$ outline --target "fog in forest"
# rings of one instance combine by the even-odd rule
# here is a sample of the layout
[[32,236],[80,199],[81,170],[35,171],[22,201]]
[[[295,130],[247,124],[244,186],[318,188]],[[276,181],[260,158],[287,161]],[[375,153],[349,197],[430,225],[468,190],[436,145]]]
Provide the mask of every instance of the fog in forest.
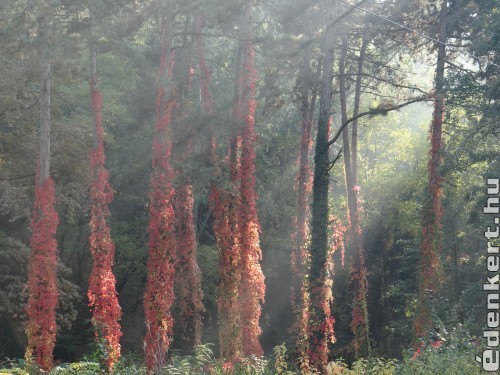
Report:
[[487,335],[498,336],[498,304],[492,303],[483,283],[498,274],[498,234],[498,187],[500,168],[498,141],[498,1],[364,0],[264,0],[260,1],[96,0],[5,0],[0,3],[0,374],[68,371],[78,362],[87,362],[89,373],[335,374],[340,373],[435,374],[498,371],[500,355]]

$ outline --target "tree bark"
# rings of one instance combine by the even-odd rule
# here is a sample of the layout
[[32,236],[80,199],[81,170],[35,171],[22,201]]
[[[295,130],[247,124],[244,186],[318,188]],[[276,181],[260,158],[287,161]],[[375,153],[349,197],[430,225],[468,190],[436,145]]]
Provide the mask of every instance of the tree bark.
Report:
[[444,80],[447,33],[447,2],[443,1],[440,9],[438,25],[439,29],[439,42],[437,48],[437,61],[435,73],[435,85],[434,108],[433,116],[430,128],[430,135],[431,145],[428,166],[429,179],[428,188],[429,195],[422,222],[422,237],[419,270],[420,275],[419,286],[419,294],[417,310],[414,326],[417,337],[426,337],[429,330],[433,329],[432,308],[433,299],[439,289],[442,281],[443,273],[440,257],[441,253],[442,205],[442,178],[440,168],[442,156],[442,131],[444,112]]
[[171,310],[174,300],[174,284],[176,257],[175,222],[173,207],[175,196],[175,190],[172,183],[174,173],[171,164],[171,155],[170,124],[175,105],[175,89],[171,88],[166,94],[163,84],[163,79],[172,78],[174,63],[173,54],[170,49],[171,45],[171,28],[175,17],[171,16],[163,20],[161,37],[162,47],[161,59],[158,74],[158,84],[156,102],[156,125],[153,148],[152,170],[150,180],[150,200],[149,209],[150,219],[148,228],[149,236],[149,246],[147,268],[148,272],[144,300],[144,306],[146,322],[145,351],[146,366],[149,373],[159,372],[166,362],[166,354],[170,346],[172,336],[173,320]]
[[45,22],[51,24],[50,16],[45,15],[42,22],[45,23],[41,26],[42,30],[41,39],[44,40],[43,45],[40,49],[41,94],[40,97],[40,141],[39,164],[39,170],[38,183],[40,186],[49,178],[50,160],[50,139],[51,117],[50,111],[51,99],[51,72],[52,64],[48,55],[50,47],[47,40],[50,36],[49,26]]
[[[344,162],[348,203],[348,214],[350,226],[350,235],[352,250],[351,284],[354,295],[352,305],[351,329],[354,334],[353,344],[356,358],[362,358],[370,353],[367,302],[367,279],[363,245],[362,231],[360,223],[357,178],[357,118],[353,123],[352,136],[350,145],[347,126],[343,131],[343,147],[345,154]],[[347,110],[345,80],[345,65],[347,54],[347,43],[344,39],[341,59],[339,65],[339,73],[342,123],[347,123]],[[361,84],[364,56],[367,44],[363,38],[358,62],[353,113],[353,117],[358,116],[361,91]]]
[[119,341],[122,334],[120,325],[121,311],[116,290],[116,280],[112,269],[114,262],[115,246],[111,238],[110,229],[107,223],[107,218],[110,214],[109,205],[113,199],[113,192],[108,182],[109,174],[105,167],[105,157],[103,143],[102,112],[102,95],[97,86],[97,70],[96,53],[94,41],[94,30],[92,9],[90,9],[90,73],[89,82],[92,106],[94,117],[93,146],[90,155],[91,182],[90,187],[91,214],[90,227],[90,249],[92,256],[92,270],[89,280],[88,296],[92,313],[92,321],[96,338],[99,343],[104,342],[107,369],[111,372],[121,354],[121,350]]
[[330,315],[330,301],[325,299],[328,287],[329,271],[327,263],[328,249],[328,229],[329,211],[328,204],[329,182],[329,171],[330,167],[328,139],[329,135],[329,123],[332,95],[333,64],[334,52],[334,27],[327,27],[324,43],[323,73],[318,124],[314,161],[313,193],[311,227],[311,237],[310,256],[311,262],[309,274],[310,310],[309,345],[309,359],[312,366],[325,374],[328,357],[328,342],[333,340],[333,321]]
[[308,80],[308,73],[310,60],[309,51],[307,51],[303,59],[302,78],[300,82],[300,98],[301,124],[302,132],[300,146],[299,161],[299,172],[297,178],[297,214],[295,220],[295,229],[292,235],[292,254],[291,259],[292,277],[291,298],[293,309],[295,314],[294,333],[296,336],[296,345],[299,356],[303,358],[307,353],[307,329],[309,316],[306,306],[308,295],[306,276],[309,268],[307,243],[309,235],[309,227],[308,223],[309,213],[309,198],[312,188],[311,172],[309,158],[311,147],[311,130],[312,124],[311,115],[314,110],[312,107],[314,104],[314,94],[310,98],[309,93],[313,83]]
[[240,183],[241,208],[240,213],[241,257],[241,281],[239,293],[240,312],[242,325],[242,350],[244,356],[256,355],[261,356],[263,352],[260,342],[261,329],[259,322],[265,295],[265,284],[260,262],[262,258],[259,235],[260,227],[256,204],[255,179],[255,142],[256,138],[254,125],[256,104],[255,95],[255,89],[256,73],[254,65],[254,54],[252,24],[252,1],[248,1],[245,6],[245,23],[243,28],[246,40],[240,42],[243,44],[242,63],[243,72],[242,81],[242,114],[243,124],[241,148]]
[[52,7],[47,6],[42,9],[39,22],[40,96],[40,145],[32,222],[32,236],[30,242],[30,252],[28,264],[28,287],[29,295],[26,310],[28,319],[26,329],[28,344],[26,351],[26,357],[28,361],[34,360],[41,369],[48,372],[53,367],[53,351],[56,339],[56,309],[58,296],[57,279],[57,242],[54,237],[59,223],[58,216],[54,208],[55,200],[55,187],[50,175],[50,106],[51,60],[50,55],[52,46],[53,20]]

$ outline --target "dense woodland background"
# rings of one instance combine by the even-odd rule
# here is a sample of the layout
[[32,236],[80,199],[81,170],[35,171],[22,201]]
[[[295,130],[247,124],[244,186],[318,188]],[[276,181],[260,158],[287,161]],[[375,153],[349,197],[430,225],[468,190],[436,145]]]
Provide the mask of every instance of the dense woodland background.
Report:
[[[440,34],[442,1],[420,0],[355,2],[365,11],[341,1],[263,0],[254,2],[251,23],[256,75],[255,151],[257,211],[260,224],[261,267],[265,278],[265,298],[260,319],[263,352],[270,356],[274,347],[284,342],[293,358],[297,351],[291,293],[294,282],[291,262],[298,203],[300,155],[304,126],[304,104],[312,121],[308,176],[313,176],[320,101],[326,85],[324,58],[331,52],[333,70],[330,139],[354,110],[357,77],[360,85],[357,133],[357,184],[367,283],[367,309],[371,356],[399,359],[416,341],[414,321],[418,313],[422,228],[429,197],[430,128],[437,85],[444,94],[444,117],[439,167],[443,209],[441,235],[442,287],[432,298],[433,328],[444,342],[453,331],[467,342],[478,342],[485,322],[485,303],[481,288],[485,270],[485,242],[483,233],[490,221],[483,213],[486,178],[500,177],[498,126],[500,1],[447,0],[444,81],[434,80]],[[170,17],[175,35],[171,41],[179,65],[191,66],[190,91],[185,97],[183,115],[172,120],[169,137],[173,148],[171,163],[178,172],[174,185],[185,177],[193,184],[197,255],[203,294],[202,343],[214,343],[216,354],[220,343],[217,297],[220,280],[219,253],[214,232],[214,210],[209,197],[215,167],[210,152],[211,137],[217,140],[216,158],[224,180],[228,167],[226,158],[231,137],[240,126],[233,114],[234,85],[238,77],[238,47],[245,38],[248,2],[217,0],[196,1],[154,0],[140,1],[2,0],[0,8],[0,358],[23,358],[26,345],[27,270],[39,143],[40,90],[40,60],[52,61],[50,174],[56,185],[56,207],[60,222],[57,230],[59,303],[57,311],[58,332],[54,355],[57,361],[76,361],[97,351],[87,293],[93,258],[89,250],[90,182],[89,152],[93,144],[94,121],[89,90],[89,47],[96,49],[97,84],[103,95],[102,108],[106,165],[114,195],[108,220],[116,250],[114,271],[121,310],[121,354],[142,356],[146,329],[143,302],[147,278],[149,199],[158,86],[171,87],[187,80],[181,74],[166,80],[158,78],[162,42],[162,19]],[[342,358],[348,362],[361,358],[353,345],[354,335],[350,327],[355,293],[350,273],[356,262],[356,250],[346,228],[345,257],[333,234],[333,301],[331,305],[336,342],[329,345],[329,359]],[[339,156],[330,169],[328,204],[332,227],[348,226],[348,199],[344,164],[347,144],[340,139],[330,146],[330,162]],[[202,109],[204,80],[195,43],[202,37],[211,78],[208,85],[214,102],[211,114]],[[171,349],[188,353],[190,348],[175,322]],[[43,36],[40,19],[50,9],[52,34]],[[179,304],[173,304],[174,322],[181,320]],[[305,190],[305,205],[310,206],[313,192]],[[201,19],[203,28],[195,31],[194,22]],[[363,56],[362,75],[358,70],[361,52]],[[352,139],[352,122],[345,128]],[[191,142],[188,158],[182,151]]]

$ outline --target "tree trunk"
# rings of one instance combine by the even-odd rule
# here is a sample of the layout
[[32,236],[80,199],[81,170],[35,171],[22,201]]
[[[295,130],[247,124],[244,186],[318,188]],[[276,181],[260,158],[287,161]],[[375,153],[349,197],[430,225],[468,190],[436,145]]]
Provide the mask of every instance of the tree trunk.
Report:
[[[357,178],[357,131],[353,127],[352,144],[350,144],[348,126],[342,131],[344,158],[344,166],[348,206],[349,230],[352,249],[351,284],[354,295],[352,305],[352,314],[350,327],[354,334],[353,344],[356,358],[368,355],[370,350],[369,342],[368,317],[366,300],[367,290],[367,280],[362,241],[362,234],[359,217],[358,187],[355,182]],[[342,125],[348,121],[347,108],[347,97],[345,81],[346,73],[345,66],[347,55],[347,39],[343,38],[341,58],[339,64],[339,77]],[[361,90],[361,82],[363,61],[366,44],[363,40],[358,63],[358,69],[355,90],[354,109],[353,118],[358,114]]]
[[[219,331],[220,357],[231,362],[242,357],[242,329],[239,305],[239,288],[241,281],[241,245],[240,228],[238,215],[241,207],[241,199],[238,187],[240,167],[241,137],[238,129],[234,129],[228,147],[229,190],[224,189],[213,183],[210,199],[214,210],[214,223],[213,227],[219,250],[219,261],[218,268],[220,280],[217,299]],[[237,52],[234,87],[233,117],[237,122],[242,120],[241,108],[242,82],[242,46],[240,43]],[[217,180],[220,176],[215,153],[215,139],[212,143],[212,156]]]
[[40,147],[32,222],[32,235],[30,243],[31,250],[28,263],[28,284],[29,296],[26,308],[28,319],[26,330],[28,341],[26,352],[26,358],[30,361],[34,358],[35,362],[42,369],[48,372],[53,366],[53,353],[56,337],[56,308],[58,295],[57,282],[57,243],[54,237],[59,223],[58,216],[54,208],[55,200],[55,192],[54,183],[49,174],[50,162],[50,105],[51,63],[50,55],[53,17],[51,7],[45,7],[39,19],[40,97]]
[[40,88],[41,92],[40,97],[40,129],[39,171],[38,180],[39,187],[49,178],[50,160],[50,139],[51,117],[50,111],[51,99],[51,75],[52,63],[50,58],[51,48],[50,41],[52,29],[53,16],[50,14],[51,10],[49,9],[40,17],[39,24],[40,33],[39,37],[41,43],[39,52],[40,58],[40,64],[41,84]]
[[420,266],[419,295],[417,307],[417,312],[414,325],[417,337],[426,337],[429,330],[433,329],[432,308],[433,299],[440,287],[442,280],[443,274],[440,258],[441,253],[442,205],[442,191],[440,166],[441,162],[442,136],[442,129],[444,113],[444,76],[446,52],[447,30],[447,2],[443,1],[439,15],[439,40],[437,52],[437,61],[435,75],[435,86],[434,109],[430,130],[431,147],[428,165],[429,177],[429,195],[423,218]]
[[254,355],[259,356],[263,355],[259,338],[261,334],[261,330],[259,321],[265,294],[265,284],[260,262],[262,258],[259,236],[260,226],[257,213],[255,185],[255,141],[256,137],[254,127],[256,102],[255,97],[255,88],[256,74],[254,63],[253,35],[251,26],[252,16],[252,2],[248,1],[245,6],[245,23],[244,28],[246,40],[242,41],[243,46],[242,57],[242,98],[241,96],[243,126],[241,147],[240,184],[241,207],[240,214],[241,262],[240,268],[241,272],[241,281],[239,293],[240,312],[242,327],[242,350],[244,356]]
[[[363,72],[363,66],[365,58],[368,41],[365,34],[363,34],[362,39],[359,58],[358,63],[358,67],[355,88],[355,93],[353,109],[353,118],[357,117],[359,113],[360,102],[361,96],[361,91]],[[357,167],[358,156],[357,153],[358,117],[352,123],[351,165],[352,173],[352,181],[354,186],[358,186]],[[355,202],[358,203],[357,193],[357,189],[355,189],[354,192],[356,196]]]
[[113,198],[113,192],[108,181],[109,174],[105,167],[105,159],[103,143],[102,114],[102,95],[96,85],[97,72],[95,47],[92,38],[94,37],[91,23],[90,44],[90,74],[89,83],[95,123],[93,135],[93,148],[90,154],[91,184],[90,189],[91,210],[90,231],[90,249],[93,259],[92,270],[89,280],[88,296],[92,313],[92,321],[96,338],[99,343],[103,342],[106,349],[106,361],[107,369],[111,372],[120,355],[120,345],[119,340],[122,335],[119,323],[121,312],[116,291],[116,280],[112,269],[114,262],[115,247],[110,234],[110,229],[105,219],[110,215],[108,206]]
[[193,189],[188,177],[184,178],[177,190],[175,210],[176,221],[177,249],[177,262],[176,279],[177,291],[176,296],[178,300],[181,332],[180,338],[182,347],[190,350],[201,343],[202,327],[203,297],[201,286],[201,272],[198,265],[196,257],[197,246],[196,235],[193,211],[194,205]]
[[291,259],[292,277],[291,298],[293,309],[295,314],[294,333],[296,337],[296,346],[299,356],[303,358],[307,355],[307,331],[309,315],[306,306],[308,299],[308,289],[306,281],[309,266],[308,262],[309,252],[307,246],[309,235],[309,227],[308,223],[309,213],[309,199],[312,189],[311,171],[309,163],[309,158],[311,147],[311,132],[312,122],[310,117],[313,111],[314,97],[309,98],[309,92],[313,83],[307,80],[310,58],[307,52],[304,57],[302,75],[302,79],[300,83],[301,109],[300,107],[302,117],[301,124],[302,130],[299,159],[299,172],[297,178],[297,215],[295,219],[295,228],[292,237],[292,254]]
[[320,98],[320,107],[314,159],[313,195],[312,208],[310,256],[311,262],[309,276],[310,310],[309,343],[309,357],[311,366],[325,374],[328,357],[328,342],[334,340],[333,333],[333,319],[330,315],[330,301],[326,297],[331,286],[328,282],[330,277],[327,263],[328,249],[328,229],[329,211],[328,204],[329,182],[329,171],[330,167],[328,139],[329,135],[329,122],[331,106],[332,90],[334,46],[333,47],[334,30],[331,25],[326,32],[324,43],[323,74]]
[[[174,152],[180,162],[175,170],[177,183],[176,188],[176,197],[174,206],[176,226],[177,267],[175,280],[177,305],[179,309],[179,321],[176,327],[178,327],[180,346],[187,350],[191,350],[201,343],[202,329],[203,295],[201,287],[201,272],[196,259],[197,247],[195,220],[193,213],[194,205],[193,189],[190,176],[183,170],[182,165],[190,163],[194,148],[196,133],[189,125],[184,125],[182,131],[182,141],[178,143]],[[177,87],[176,94],[177,110],[174,116],[179,119],[187,115],[188,105],[191,93],[193,73],[192,59],[193,39],[188,39],[188,31],[192,24],[188,16],[185,24],[183,42],[181,47],[177,49],[178,61],[175,65],[174,79]]]
[[147,265],[148,275],[144,300],[146,324],[145,352],[147,372],[158,372],[166,363],[166,354],[170,346],[172,334],[173,322],[171,311],[174,299],[174,284],[176,257],[176,248],[174,227],[175,223],[173,204],[175,197],[175,190],[172,184],[174,174],[170,162],[171,156],[170,123],[175,105],[175,90],[171,89],[167,94],[162,86],[164,77],[171,79],[174,62],[173,54],[170,50],[171,35],[167,31],[172,27],[173,19],[167,18],[162,26],[162,51],[158,77],[158,84],[156,104],[156,122],[155,137],[153,141],[153,151],[152,168],[150,184],[150,202],[149,206],[150,220],[148,229],[149,233],[149,256]]

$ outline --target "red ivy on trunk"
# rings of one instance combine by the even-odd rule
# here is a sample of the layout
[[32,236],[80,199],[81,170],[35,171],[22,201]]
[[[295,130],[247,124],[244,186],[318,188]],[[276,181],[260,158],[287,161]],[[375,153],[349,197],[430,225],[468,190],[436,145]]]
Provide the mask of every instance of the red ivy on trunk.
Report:
[[190,183],[187,181],[178,188],[176,196],[176,207],[175,211],[177,224],[176,228],[177,236],[177,260],[178,264],[176,281],[182,330],[184,336],[183,340],[194,346],[201,344],[202,323],[201,314],[204,309],[202,300],[203,296],[201,286],[201,272],[198,265],[196,257],[196,250],[197,246],[193,212],[194,201],[192,187]]
[[[312,346],[315,350],[309,349],[309,360],[312,368],[320,369],[324,369],[328,361],[328,344],[336,341],[334,329],[335,320],[331,314],[331,306],[333,302],[333,297],[332,293],[334,264],[333,263],[333,254],[338,251],[344,252],[344,236],[346,229],[339,220],[332,215],[329,220],[331,224],[330,250],[328,252],[322,275],[324,280],[312,281],[317,286],[311,289],[311,293],[310,300],[321,307],[322,313],[325,317],[324,321],[319,321],[316,317],[311,314],[309,329],[309,337],[315,340]],[[312,307],[310,311],[316,311]]]
[[[156,132],[153,147],[152,172],[150,182],[150,202],[149,206],[150,220],[148,228],[149,234],[149,257],[147,265],[148,276],[144,300],[146,324],[145,351],[146,365],[149,372],[161,367],[165,364],[166,354],[169,348],[172,334],[173,319],[171,313],[171,309],[174,299],[174,282],[176,258],[174,224],[175,220],[173,206],[175,191],[172,185],[173,170],[170,164],[171,144],[168,138],[169,126],[175,103],[173,97],[166,101],[164,88],[159,87],[157,92],[156,111]],[[164,71],[168,68],[166,64],[166,48],[163,47],[159,71],[159,77],[163,76]],[[171,76],[171,65],[168,74]]]
[[92,317],[96,337],[100,340],[104,340],[104,344],[107,350],[106,363],[110,372],[120,356],[120,345],[119,341],[122,334],[119,322],[121,316],[121,312],[115,287],[116,280],[112,270],[114,262],[115,247],[110,235],[110,229],[105,219],[110,214],[108,206],[113,198],[113,192],[108,181],[109,174],[105,167],[105,158],[103,145],[102,114],[102,94],[97,89],[92,89],[91,95],[94,114],[95,118],[96,146],[90,153],[91,181],[90,197],[92,205],[90,227],[90,248],[93,258],[93,266],[89,281],[88,296],[92,313]]
[[29,297],[26,309],[28,318],[26,330],[28,339],[28,345],[26,353],[27,358],[34,356],[37,364],[45,371],[49,371],[53,365],[53,352],[56,336],[56,310],[58,296],[57,283],[57,243],[54,237],[56,233],[59,222],[58,216],[54,208],[55,198],[54,182],[51,178],[45,179],[40,185],[37,178],[32,224],[32,235],[30,245],[31,250],[28,267],[28,283]]
[[[255,179],[255,154],[254,145],[256,136],[254,127],[256,102],[254,97],[256,73],[254,66],[254,55],[253,44],[251,40],[246,40],[244,44],[242,81],[243,95],[242,102],[243,108],[242,113],[244,124],[242,135],[240,178],[240,192],[241,198],[240,215],[241,251],[241,280],[239,296],[242,326],[242,348],[244,356],[263,354],[259,339],[261,332],[259,321],[261,313],[261,305],[264,301],[265,291],[264,276],[261,269],[260,262],[262,255],[259,240],[259,234],[260,228],[256,206]],[[251,5],[247,3],[248,18],[251,16]]]
[[241,358],[241,324],[238,306],[239,300],[238,288],[240,284],[241,276],[239,271],[240,257],[240,247],[237,222],[238,222],[238,207],[239,209],[238,195],[224,190],[213,187],[211,191],[210,200],[212,204],[214,212],[214,223],[213,225],[219,251],[219,271],[220,281],[217,293],[218,318],[219,322],[219,331],[220,353],[221,357],[231,361],[235,361]]
[[291,262],[292,276],[291,301],[295,316],[293,331],[296,336],[296,344],[299,356],[306,359],[307,353],[307,336],[309,316],[309,296],[308,292],[309,286],[306,278],[309,267],[309,228],[308,221],[310,212],[308,198],[312,191],[312,172],[309,163],[309,155],[311,148],[311,131],[312,123],[309,119],[309,106],[306,98],[302,108],[302,132],[300,148],[300,154],[298,162],[299,166],[299,170],[296,189],[297,195],[297,215],[293,220],[294,229],[291,240],[292,246]]

